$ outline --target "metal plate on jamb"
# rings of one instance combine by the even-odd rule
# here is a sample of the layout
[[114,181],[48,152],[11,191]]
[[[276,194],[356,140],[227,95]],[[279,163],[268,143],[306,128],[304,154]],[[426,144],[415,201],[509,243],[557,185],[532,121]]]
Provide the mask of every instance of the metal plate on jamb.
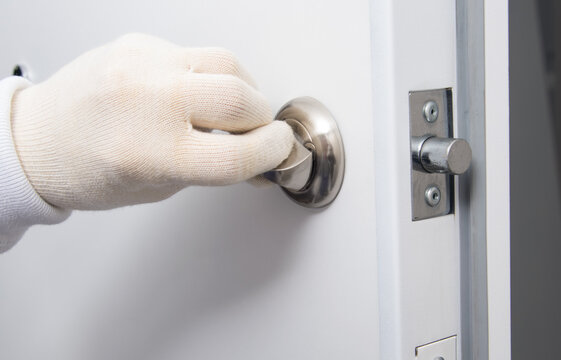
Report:
[[416,347],[415,352],[416,360],[457,360],[457,336],[454,335],[444,339],[440,340],[424,345]]
[[[452,95],[450,87],[436,90],[413,91],[409,92],[410,128],[410,139],[431,136],[445,138],[452,137]],[[452,208],[452,179],[448,174],[428,173],[417,167],[411,157],[412,220],[419,220],[449,214]],[[411,140],[411,148],[417,143]]]

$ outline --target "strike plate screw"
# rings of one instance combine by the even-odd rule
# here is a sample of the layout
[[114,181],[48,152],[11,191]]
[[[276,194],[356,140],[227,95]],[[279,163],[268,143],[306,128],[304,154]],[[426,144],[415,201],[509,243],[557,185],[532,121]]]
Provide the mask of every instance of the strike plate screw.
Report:
[[431,123],[436,121],[438,117],[438,112],[439,112],[437,103],[434,101],[430,100],[425,103],[423,107],[423,115],[427,122]]
[[428,205],[432,207],[434,207],[438,205],[441,199],[441,194],[440,190],[437,186],[433,185],[431,185],[426,188],[425,193],[425,199]]

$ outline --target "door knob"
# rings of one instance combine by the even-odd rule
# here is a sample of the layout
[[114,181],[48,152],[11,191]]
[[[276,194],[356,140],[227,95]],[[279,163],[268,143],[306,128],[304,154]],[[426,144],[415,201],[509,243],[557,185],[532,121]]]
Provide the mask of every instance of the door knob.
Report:
[[455,175],[463,174],[470,167],[472,153],[468,142],[463,139],[451,138],[444,138],[433,136],[414,137],[411,138],[411,150],[414,169],[431,173],[445,173]]
[[274,169],[263,174],[265,178],[279,185],[288,196],[298,204],[306,207],[317,208],[327,206],[337,197],[343,182],[345,163],[343,143],[336,121],[324,105],[314,98],[308,97],[301,97],[292,100],[285,104],[276,115],[277,121],[284,121],[291,126],[297,141],[292,151],[286,160]]

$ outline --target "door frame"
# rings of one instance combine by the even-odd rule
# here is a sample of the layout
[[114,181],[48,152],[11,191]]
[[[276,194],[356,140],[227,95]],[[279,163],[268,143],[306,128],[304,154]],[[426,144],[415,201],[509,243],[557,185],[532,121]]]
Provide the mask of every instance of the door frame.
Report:
[[[371,5],[373,108],[385,110],[382,115],[374,109],[377,232],[380,311],[380,358],[414,358],[414,347],[450,335],[457,335],[457,359],[510,359],[510,262],[509,177],[508,26],[508,0],[457,0],[455,4],[444,0],[430,0],[420,3],[414,0],[372,0]],[[410,158],[407,140],[408,110],[404,99],[408,90],[425,90],[452,86],[454,107],[454,136],[467,139],[474,151],[471,170],[459,178],[455,186],[456,213],[443,218],[425,220],[424,224],[413,224],[404,215],[410,212],[409,168],[402,165]],[[426,257],[429,264],[439,257],[458,259],[458,265],[446,260],[441,262],[443,272],[453,272],[457,279],[443,278],[442,284],[417,286],[424,276],[436,274],[438,270],[432,265],[420,269],[415,257],[406,252],[411,245],[417,256]],[[443,310],[439,311],[428,303],[430,296],[418,292],[440,293]],[[437,55],[429,61],[422,56],[432,45]],[[411,238],[414,234],[422,241],[428,241],[425,247],[419,247]],[[442,240],[430,242],[430,234]],[[410,267],[418,267],[417,273]]]
[[462,335],[462,354],[464,359],[510,359],[510,267],[509,162],[508,43],[508,0],[457,0],[458,115],[459,135],[467,139],[472,147],[474,160],[468,176],[459,178],[461,215]]

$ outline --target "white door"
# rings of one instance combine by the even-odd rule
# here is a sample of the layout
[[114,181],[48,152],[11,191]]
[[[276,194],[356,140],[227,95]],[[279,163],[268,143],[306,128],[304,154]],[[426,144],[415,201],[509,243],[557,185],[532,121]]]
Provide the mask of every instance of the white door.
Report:
[[[233,50],[255,79],[275,110],[296,96],[312,96],[324,103],[338,121],[345,147],[346,169],[342,191],[330,206],[320,211],[303,208],[289,200],[278,187],[259,190],[247,184],[221,188],[191,187],[160,203],[100,212],[76,212],[62,225],[32,227],[16,247],[0,257],[0,358],[5,359],[360,359],[473,358],[509,359],[508,210],[508,110],[506,1],[458,1],[458,8],[449,0],[357,0],[345,1],[287,0],[280,2],[250,0],[128,1],[102,0],[87,2],[10,0],[0,5],[0,36],[3,46],[0,68],[8,75],[15,64],[26,63],[35,82],[41,81],[81,53],[131,31],[150,33],[185,46],[221,46]],[[482,182],[485,191],[460,196],[464,179],[451,186],[451,214],[413,222],[412,208],[409,97],[410,91],[451,88],[454,134],[469,139],[474,152],[473,171],[464,176]],[[469,112],[468,89],[484,96],[484,122],[472,122],[457,109]],[[457,58],[469,48],[463,30],[480,34],[484,42],[472,48],[482,51],[482,63]],[[470,87],[465,81],[470,66],[483,71],[483,83]],[[427,344],[446,338],[442,352]],[[463,28],[457,20],[474,13],[475,26],[471,17]],[[483,209],[483,223],[470,214]],[[485,136],[474,139],[469,126]]]

